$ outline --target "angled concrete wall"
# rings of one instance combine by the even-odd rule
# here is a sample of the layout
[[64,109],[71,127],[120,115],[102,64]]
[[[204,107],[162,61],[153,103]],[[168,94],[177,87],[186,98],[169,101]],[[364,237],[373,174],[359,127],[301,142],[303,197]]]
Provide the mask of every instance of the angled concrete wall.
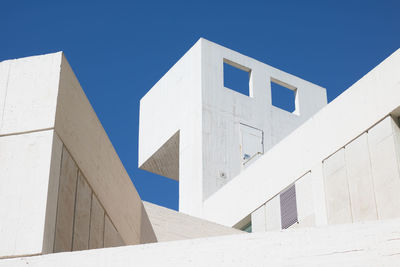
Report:
[[[4,215],[0,221],[0,257],[8,257],[85,249],[92,247],[103,247],[102,243],[107,236],[98,236],[91,242],[90,233],[103,235],[105,222],[108,217],[111,241],[109,245],[156,242],[155,236],[139,196],[69,65],[61,52],[47,55],[0,62],[0,200],[0,212]],[[97,222],[91,221],[92,201],[94,195],[97,201]],[[119,235],[115,237],[114,231]]]
[[114,148],[84,93],[80,85],[64,56],[61,67],[61,73],[55,125],[55,130],[77,164],[90,185],[126,244],[136,244],[156,241],[154,234],[142,235],[142,229],[151,228],[150,224],[143,208],[142,202]]
[[247,233],[242,231],[197,218],[163,207],[148,202],[144,202],[145,208],[157,238],[158,242],[189,239],[206,237],[227,235],[242,234]]

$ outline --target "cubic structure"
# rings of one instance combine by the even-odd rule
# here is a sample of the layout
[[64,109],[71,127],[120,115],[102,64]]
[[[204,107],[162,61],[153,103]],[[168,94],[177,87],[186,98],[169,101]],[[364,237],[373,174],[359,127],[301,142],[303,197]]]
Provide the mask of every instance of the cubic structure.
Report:
[[[139,167],[179,181],[179,211],[201,217],[203,202],[227,183],[246,169],[262,155],[319,110],[326,105],[326,92],[323,88],[201,38],[163,77],[140,101]],[[243,95],[225,87],[223,78],[224,63],[249,73],[249,96]],[[271,90],[271,83],[276,83],[295,91],[295,112],[288,112],[272,105]]]
[[[139,168],[179,181],[179,212],[147,202],[142,201],[66,59],[62,52],[0,62],[0,266],[148,266],[400,266],[400,49],[395,52],[328,105],[324,88],[201,38],[141,99],[139,133]],[[286,90],[292,97],[291,108],[285,109],[274,100],[274,90]],[[232,70],[246,78],[244,92],[229,80],[228,73]]]

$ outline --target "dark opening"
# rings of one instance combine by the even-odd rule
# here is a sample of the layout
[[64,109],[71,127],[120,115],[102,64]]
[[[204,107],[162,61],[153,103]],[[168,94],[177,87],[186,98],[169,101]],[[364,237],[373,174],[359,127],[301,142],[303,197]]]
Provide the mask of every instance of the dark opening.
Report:
[[296,89],[290,89],[277,83],[273,81],[271,81],[271,83],[272,105],[279,108],[287,111],[291,113],[295,111],[296,107],[295,103],[296,95]]
[[224,87],[228,88],[244,95],[248,96],[250,95],[249,91],[249,84],[250,70],[246,70],[238,68],[226,62],[223,63],[224,83]]
[[291,186],[286,190],[280,194],[280,198],[281,218],[281,223],[282,229],[286,229],[290,227],[292,225],[298,222],[297,208],[296,197],[296,193],[295,186],[294,184]]

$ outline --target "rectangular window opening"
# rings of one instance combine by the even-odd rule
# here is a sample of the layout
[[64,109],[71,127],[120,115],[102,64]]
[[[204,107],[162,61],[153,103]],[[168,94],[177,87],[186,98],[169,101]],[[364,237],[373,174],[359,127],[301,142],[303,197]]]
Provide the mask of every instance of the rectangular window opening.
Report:
[[223,79],[224,87],[228,88],[241,94],[248,96],[250,96],[250,76],[251,70],[248,68],[241,65],[228,60],[224,59],[223,68]]
[[291,113],[295,113],[296,111],[296,100],[297,88],[294,87],[278,80],[272,78],[271,81],[271,87],[272,105],[279,108],[287,111]]

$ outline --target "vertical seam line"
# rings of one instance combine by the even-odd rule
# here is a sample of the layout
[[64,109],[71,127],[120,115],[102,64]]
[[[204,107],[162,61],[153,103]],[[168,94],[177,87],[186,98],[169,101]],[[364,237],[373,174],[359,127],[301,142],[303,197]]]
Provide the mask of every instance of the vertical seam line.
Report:
[[74,240],[75,230],[75,226],[76,212],[77,198],[78,188],[79,172],[80,172],[79,168],[77,168],[77,172],[76,187],[75,193],[74,206],[73,220],[72,235],[71,250],[69,251],[73,251]]
[[378,221],[379,217],[378,208],[376,198],[376,193],[375,189],[374,176],[372,168],[372,163],[371,154],[369,138],[369,134],[367,131],[367,144],[368,148],[369,162],[370,163],[369,166],[371,174],[371,178],[373,191],[374,202],[375,204],[375,208],[377,219]]
[[56,215],[55,226],[55,230],[53,244],[53,250],[52,248],[53,254],[55,250],[55,246],[57,235],[57,224],[58,220],[59,202],[60,191],[61,181],[61,176],[63,164],[62,165],[64,153],[64,145],[62,142],[62,148],[60,164],[60,170],[58,180],[59,178],[57,197],[57,202]]
[[9,64],[8,68],[6,84],[5,89],[4,101],[3,105],[3,109],[1,117],[1,120],[0,131],[2,130],[4,122],[4,118],[6,102],[7,97],[8,89],[10,74],[10,72],[11,66],[13,62],[12,60]]

